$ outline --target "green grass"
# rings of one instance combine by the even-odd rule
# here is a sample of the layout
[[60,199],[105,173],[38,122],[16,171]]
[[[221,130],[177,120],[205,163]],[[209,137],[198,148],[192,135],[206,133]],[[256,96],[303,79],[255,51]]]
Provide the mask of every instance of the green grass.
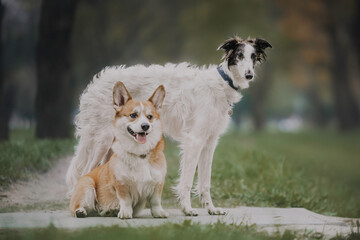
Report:
[[301,234],[288,231],[281,233],[275,233],[270,235],[265,232],[258,232],[254,226],[245,226],[227,225],[219,223],[211,225],[190,224],[190,220],[181,224],[167,224],[156,227],[118,228],[120,227],[97,227],[73,231],[60,229],[57,229],[51,226],[45,229],[25,230],[0,230],[0,239],[4,238],[8,240],[15,239],[34,239],[38,240],[45,239],[62,239],[84,239],[88,240],[97,239],[126,239],[159,240],[166,239],[187,240],[191,239],[224,240],[230,239],[247,240],[273,240],[312,239],[322,239],[322,236],[315,238],[311,236],[319,236],[319,234],[314,235],[314,233],[308,232]]
[[[77,230],[72,230],[58,229],[52,226],[42,229],[24,229],[16,230],[12,229],[4,230],[0,230],[0,239],[12,240],[25,239],[30,240],[34,239],[38,240],[47,239],[57,240],[70,239],[82,239],[86,240],[99,239],[127,239],[156,240],[166,240],[170,239],[179,240],[202,239],[211,240],[228,240],[232,239],[243,240],[284,240],[307,239],[324,239],[327,237],[320,233],[305,230],[301,232],[295,232],[287,230],[283,232],[280,231],[270,234],[264,231],[260,231],[255,226],[233,225],[227,225],[219,222],[212,225],[203,225],[189,221],[179,224],[166,224],[154,227],[127,227],[123,228],[115,226],[113,227],[96,227]],[[357,232],[353,232],[346,236],[340,235],[332,237],[332,240],[360,240],[360,235],[358,229]]]
[[34,138],[34,129],[22,129],[20,130],[13,130],[11,133],[10,140],[5,142],[0,142],[0,184],[2,187],[6,187],[12,182],[19,179],[26,179],[31,174],[35,172],[43,172],[47,170],[51,167],[54,160],[58,157],[69,153],[73,150],[75,142],[73,139],[63,140],[39,140]]
[[[242,205],[252,206],[287,207],[303,207],[322,214],[349,217],[360,217],[360,133],[342,134],[334,132],[305,132],[297,134],[281,133],[245,134],[236,131],[222,137],[215,153],[213,165],[211,190],[214,201],[218,206],[231,207]],[[168,162],[168,173],[163,196],[165,202],[174,198],[169,187],[174,184],[177,177],[178,165],[178,151],[173,143],[167,141],[166,154]],[[193,206],[200,206],[199,201],[193,200]]]

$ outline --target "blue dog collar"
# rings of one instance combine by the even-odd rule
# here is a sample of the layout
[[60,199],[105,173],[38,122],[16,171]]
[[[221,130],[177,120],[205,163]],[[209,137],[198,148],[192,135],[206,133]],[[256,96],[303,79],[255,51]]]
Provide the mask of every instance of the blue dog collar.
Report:
[[235,87],[233,84],[233,80],[223,71],[222,66],[218,66],[217,69],[217,70],[222,78],[228,83],[228,85],[236,91],[240,88],[239,87]]

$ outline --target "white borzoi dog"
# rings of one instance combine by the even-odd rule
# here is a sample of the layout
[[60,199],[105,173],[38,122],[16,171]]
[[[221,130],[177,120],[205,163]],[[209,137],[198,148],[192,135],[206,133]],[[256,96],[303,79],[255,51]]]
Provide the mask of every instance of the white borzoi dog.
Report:
[[211,170],[213,155],[219,138],[225,131],[230,122],[230,114],[233,104],[239,102],[242,96],[238,91],[249,87],[249,83],[254,79],[254,69],[257,62],[262,62],[266,57],[265,49],[272,46],[266,41],[261,39],[252,39],[242,40],[238,36],[227,40],[218,47],[226,52],[222,63],[218,66],[212,66],[198,68],[187,63],[143,66],[139,65],[128,67],[123,66],[107,67],[95,76],[80,98],[80,111],[76,118],[76,133],[79,140],[75,153],[67,173],[66,179],[71,194],[78,179],[89,172],[97,166],[108,161],[108,152],[112,144],[114,137],[112,130],[112,124],[114,112],[112,94],[112,90],[115,82],[122,81],[135,99],[142,100],[149,98],[156,86],[163,85],[167,90],[167,96],[160,111],[165,133],[178,142],[181,149],[180,174],[178,185],[174,189],[178,197],[182,209],[185,215],[194,216],[198,215],[197,211],[191,207],[190,196],[196,169],[198,169],[198,177],[197,192],[201,198],[203,204],[211,215],[221,215],[226,213],[220,208],[215,208],[212,202],[210,191]]

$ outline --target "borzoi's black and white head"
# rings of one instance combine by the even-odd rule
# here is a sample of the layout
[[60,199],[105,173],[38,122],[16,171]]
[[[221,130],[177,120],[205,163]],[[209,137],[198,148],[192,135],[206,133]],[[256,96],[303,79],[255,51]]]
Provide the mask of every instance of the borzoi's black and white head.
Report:
[[269,47],[272,48],[269,42],[260,38],[243,40],[236,36],[229,39],[222,43],[217,49],[224,49],[225,53],[222,60],[225,60],[222,64],[223,70],[231,76],[235,87],[239,87],[242,89],[249,87],[249,82],[253,80],[255,75],[255,69],[256,63],[260,63],[266,60],[266,56],[265,49]]

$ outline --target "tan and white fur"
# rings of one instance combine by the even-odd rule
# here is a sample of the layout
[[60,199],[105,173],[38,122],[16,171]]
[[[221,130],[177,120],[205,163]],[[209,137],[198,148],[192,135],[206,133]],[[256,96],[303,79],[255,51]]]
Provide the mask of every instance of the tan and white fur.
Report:
[[139,102],[133,100],[122,82],[117,82],[114,87],[113,92],[113,106],[115,113],[111,114],[113,119],[112,124],[112,132],[113,142],[111,146],[111,150],[112,154],[108,162],[95,168],[89,173],[79,179],[76,185],[71,199],[69,208],[72,215],[78,217],[85,217],[94,213],[103,216],[108,216],[116,213],[119,218],[124,219],[132,218],[136,214],[145,207],[146,201],[149,201],[153,217],[168,217],[168,213],[164,211],[161,205],[161,196],[166,174],[166,161],[164,153],[164,142],[162,134],[162,125],[159,112],[165,96],[165,91],[163,86],[158,87],[148,101]]
[[[119,80],[124,82],[132,96],[140,98],[149,95],[155,86],[162,84],[167,90],[167,95],[160,113],[164,126],[164,132],[179,143],[181,149],[180,176],[178,185],[174,188],[183,211],[186,215],[195,216],[199,214],[191,206],[190,196],[195,172],[198,168],[198,182],[196,190],[209,214],[225,214],[224,210],[214,207],[210,193],[211,170],[213,155],[219,138],[226,130],[230,122],[229,112],[234,104],[240,101],[242,95],[228,84],[219,74],[215,65],[200,67],[192,66],[187,63],[180,64],[152,65],[148,66],[138,65],[128,67],[122,66],[108,67],[96,75],[86,89],[80,99],[80,111],[76,118],[77,134],[79,141],[74,157],[68,170],[66,180],[71,192],[78,178],[86,174],[98,165],[107,161],[106,154],[112,143],[111,125],[112,121],[111,114],[114,110],[112,106],[112,85]],[[265,60],[266,55],[264,50],[271,46],[267,41],[260,39],[251,39],[245,40],[235,37],[227,40],[217,48],[225,51],[223,61],[220,65],[223,70],[232,80],[234,86],[240,90],[249,87],[249,83],[254,79],[254,70],[256,63]]]

